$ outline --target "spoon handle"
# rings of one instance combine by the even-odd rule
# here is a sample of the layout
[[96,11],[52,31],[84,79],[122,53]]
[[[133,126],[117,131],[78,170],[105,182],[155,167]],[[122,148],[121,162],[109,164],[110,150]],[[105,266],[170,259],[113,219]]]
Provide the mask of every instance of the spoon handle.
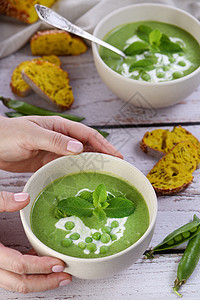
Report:
[[120,50],[98,38],[83,30],[79,27],[73,24],[69,21],[54,11],[47,7],[42,5],[36,4],[35,7],[37,13],[40,19],[45,22],[53,26],[71,33],[81,37],[89,40],[106,48],[107,48],[125,58],[125,54]]

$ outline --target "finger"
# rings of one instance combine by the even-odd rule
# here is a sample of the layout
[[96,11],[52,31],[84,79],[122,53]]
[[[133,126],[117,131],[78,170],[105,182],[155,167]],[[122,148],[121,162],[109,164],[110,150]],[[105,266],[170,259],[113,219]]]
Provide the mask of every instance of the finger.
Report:
[[67,131],[68,129],[68,136],[72,136],[83,143],[86,147],[90,147],[94,151],[103,153],[115,156],[123,159],[123,155],[96,130],[83,124],[71,121],[68,125],[66,129]]
[[19,274],[46,274],[54,272],[56,273],[59,272],[63,272],[65,266],[64,262],[56,258],[50,257],[41,257],[33,255],[24,255],[21,253],[13,249],[5,247],[4,245],[0,244],[0,268]]
[[[38,132],[38,135],[37,132],[33,135],[32,136],[32,142],[33,148],[38,150],[39,149],[44,150],[55,153],[58,155],[62,155],[77,154],[81,153],[83,150],[83,144],[79,141],[75,139],[61,133],[54,131],[42,128],[37,128]],[[38,136],[39,134],[40,138],[38,140]]]
[[[88,144],[91,148],[92,146],[93,151],[104,153],[123,158],[122,154],[110,143],[96,130],[92,128],[80,123],[67,120],[64,119],[59,117],[50,117],[44,126],[47,128],[56,132],[59,132],[62,136],[66,135],[78,141],[87,146]],[[65,153],[57,152],[56,153],[60,154],[65,155]],[[40,119],[36,119],[37,122]],[[38,139],[41,141],[42,143],[42,139]],[[45,150],[50,150],[46,148],[45,148]],[[57,141],[59,145],[59,141],[57,140]],[[66,152],[66,148],[62,147],[64,148]]]
[[13,211],[17,211],[21,209],[26,206],[29,202],[30,201],[30,197],[28,193],[18,193],[14,194],[9,192],[2,191],[1,193],[0,191],[0,212],[5,212],[5,211],[9,212]]
[[87,148],[91,149],[91,151],[94,151],[103,153],[121,158],[123,158],[123,155],[110,143],[103,137],[100,133],[93,129],[93,131],[88,135],[87,140],[85,144],[86,145],[84,149],[88,149]]
[[42,275],[21,275],[10,272],[3,269],[0,269],[0,287],[9,290],[22,293],[39,292],[45,291],[57,288],[57,287],[66,285],[70,283],[71,281],[71,275],[68,274],[64,272],[58,273],[53,273],[45,275],[41,274]]

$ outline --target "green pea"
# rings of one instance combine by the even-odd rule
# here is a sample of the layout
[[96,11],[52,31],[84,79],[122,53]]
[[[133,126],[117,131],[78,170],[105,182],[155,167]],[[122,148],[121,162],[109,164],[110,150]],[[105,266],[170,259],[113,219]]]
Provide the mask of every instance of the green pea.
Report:
[[68,247],[72,245],[73,243],[72,239],[70,238],[64,238],[61,243],[63,243],[61,244],[65,247]]
[[197,228],[196,226],[192,228],[191,227],[190,232],[194,233],[192,232],[194,232],[198,229]]
[[170,63],[174,63],[175,61],[176,60],[172,57],[169,58]]
[[108,252],[109,248],[108,246],[101,246],[100,249],[100,253],[102,254],[106,254]]
[[178,64],[179,65],[185,67],[183,66],[187,66],[186,65],[185,61],[179,61]]
[[109,242],[111,238],[109,234],[105,233],[104,232],[101,236],[101,242],[104,243],[108,243]]
[[75,226],[74,222],[70,221],[69,221],[65,223],[65,228],[68,230],[72,230]]
[[117,228],[119,225],[118,221],[112,221],[111,226],[113,228]]
[[85,249],[86,245],[86,243],[84,242],[80,242],[79,241],[78,246],[80,249]]
[[85,240],[86,243],[91,243],[93,239],[90,237],[86,237]]
[[80,234],[75,232],[76,233],[71,234],[70,237],[72,240],[78,240],[80,238]]
[[91,252],[95,252],[97,248],[96,244],[92,243],[88,243],[86,246],[89,251]]
[[117,236],[115,234],[111,234],[110,236],[112,241],[117,240]]
[[184,238],[188,238],[190,235],[190,233],[191,232],[187,231],[182,233],[183,237]]
[[173,245],[174,243],[174,239],[172,239],[168,241],[167,244],[169,245]]
[[165,71],[165,72],[169,70],[171,68],[167,65],[163,66],[163,71]]
[[92,236],[93,239],[96,240],[100,240],[101,234],[100,232],[95,232]]
[[174,238],[176,242],[178,242],[182,240],[182,234],[180,234],[174,237]]
[[151,77],[148,73],[143,73],[141,76],[141,78],[145,81],[150,81]]
[[173,75],[173,79],[177,79],[182,77],[182,72],[177,71],[172,74]]
[[165,75],[165,73],[163,72],[157,72],[156,74],[158,78],[163,78]]
[[108,233],[108,235],[111,231],[112,230],[111,227],[107,226],[103,226],[101,229],[103,233]]

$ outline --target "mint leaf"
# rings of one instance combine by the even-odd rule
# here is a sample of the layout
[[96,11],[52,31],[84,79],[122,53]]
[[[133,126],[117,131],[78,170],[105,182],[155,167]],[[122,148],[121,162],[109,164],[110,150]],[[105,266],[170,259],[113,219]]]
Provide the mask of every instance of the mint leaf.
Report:
[[93,214],[96,216],[99,221],[103,221],[106,217],[106,213],[105,212],[102,208],[97,207],[93,210]]
[[159,29],[156,29],[152,31],[149,33],[149,41],[152,47],[153,46],[159,46],[160,44],[161,39],[162,35],[162,34]]
[[165,53],[174,53],[183,51],[183,50],[179,44],[178,46],[178,44],[171,41],[170,40],[167,35],[163,34],[162,33],[162,38],[161,38],[159,47],[160,51],[160,52]]
[[108,191],[107,197],[107,201],[108,201],[114,197],[114,195],[109,192]]
[[104,202],[101,206],[102,209],[104,209],[108,207],[109,205],[109,203],[108,202]]
[[78,195],[80,197],[92,203],[93,203],[93,199],[92,194],[93,192],[86,190],[81,191]]
[[117,197],[116,197],[109,200],[109,205],[105,210],[106,216],[112,218],[122,218],[130,215],[134,212],[135,208],[135,204],[131,201],[125,198]]
[[101,207],[101,204],[106,201],[107,197],[107,192],[104,184],[100,184],[100,186],[99,184],[95,190],[94,189],[93,196],[93,205],[96,207]]
[[149,50],[149,45],[147,43],[139,41],[137,41],[133,43],[128,46],[124,51],[124,53],[128,56],[132,56],[138,54],[140,54],[148,50]]
[[136,68],[143,68],[147,67],[152,66],[156,63],[157,60],[156,57],[152,57],[154,58],[144,59],[142,59],[135,62],[136,63],[131,64],[129,68],[129,72],[131,72]]
[[72,197],[66,198],[59,202],[57,208],[61,211],[67,214],[72,215],[79,217],[88,217],[92,215],[92,210],[93,212],[94,208],[93,204],[82,198],[78,196],[76,197]]
[[137,29],[136,33],[138,37],[144,41],[148,42],[149,44],[149,35],[153,30],[152,28],[146,25],[140,25]]
[[55,217],[59,219],[62,218],[68,217],[69,215],[64,211],[58,208],[55,208],[54,213]]
[[[135,206],[133,202],[124,197],[123,199],[123,194],[116,190],[116,194],[120,195],[120,197],[116,197],[109,193],[108,192],[109,197],[107,197],[107,193],[104,183],[97,186],[94,192],[92,192],[85,190],[81,192],[78,196],[65,198],[65,196],[61,197],[57,197],[53,205],[54,213],[57,218],[62,218],[67,217],[71,215],[79,217],[89,217],[93,215],[96,216],[99,221],[103,221],[107,217],[116,218],[120,218],[131,215],[135,209]],[[91,203],[91,195],[93,198],[93,203]]]

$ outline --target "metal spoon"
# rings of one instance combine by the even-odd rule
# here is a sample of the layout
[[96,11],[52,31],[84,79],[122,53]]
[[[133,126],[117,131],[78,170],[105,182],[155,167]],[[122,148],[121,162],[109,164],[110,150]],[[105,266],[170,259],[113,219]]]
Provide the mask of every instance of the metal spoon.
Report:
[[49,8],[45,6],[37,4],[35,4],[35,8],[38,15],[41,20],[55,27],[69,32],[89,40],[106,48],[107,48],[123,57],[127,57],[126,56],[122,51],[94,36],[87,32],[83,30],[66,19]]

